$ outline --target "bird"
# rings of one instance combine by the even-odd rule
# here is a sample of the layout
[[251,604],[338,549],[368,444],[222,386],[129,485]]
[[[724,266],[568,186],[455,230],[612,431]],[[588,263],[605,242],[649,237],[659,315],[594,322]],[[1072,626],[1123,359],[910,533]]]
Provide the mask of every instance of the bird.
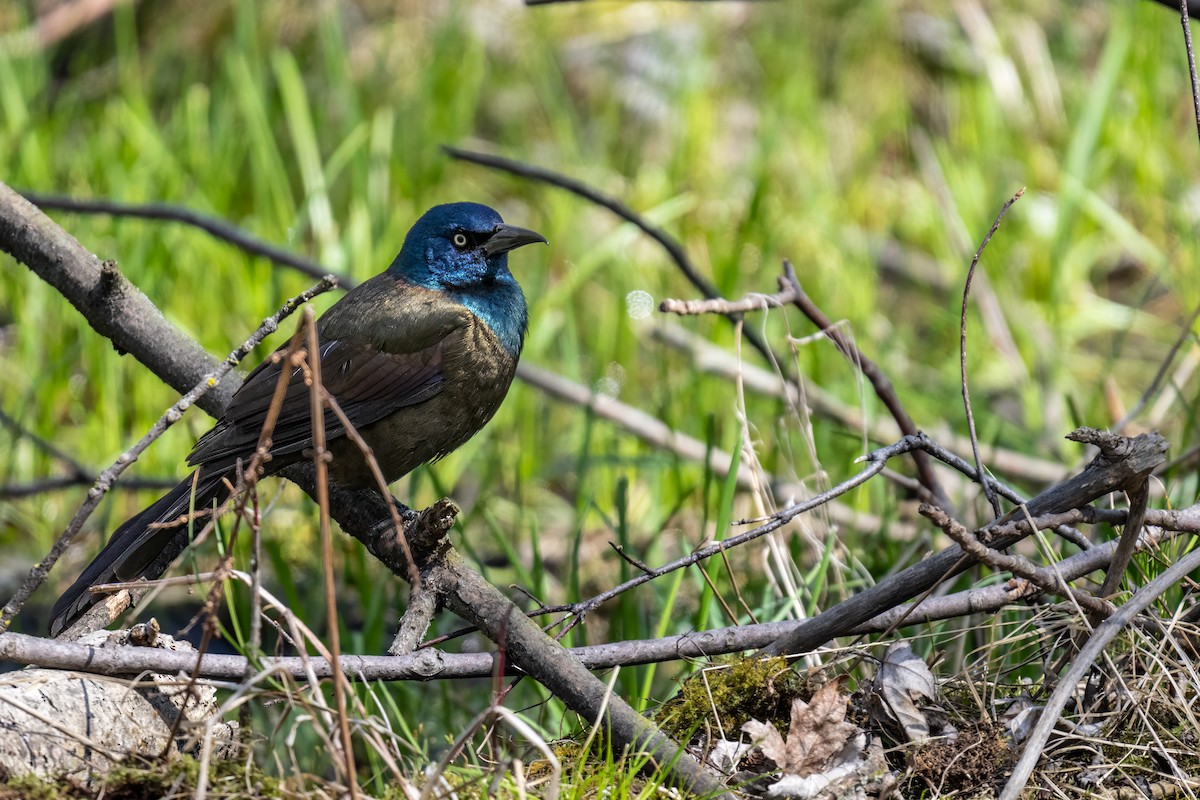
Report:
[[[346,293],[317,320],[320,369],[324,386],[371,449],[388,484],[458,448],[483,428],[499,408],[512,382],[528,328],[527,301],[508,265],[508,254],[518,247],[548,241],[538,232],[505,223],[495,209],[476,203],[460,202],[434,206],[415,222],[389,268]],[[313,456],[310,391],[301,368],[270,357],[249,373],[216,424],[197,441],[186,462],[196,470],[153,504],[119,526],[106,545],[52,608],[50,634],[55,637],[99,600],[89,589],[97,584],[157,578],[189,543],[188,509],[208,509],[227,500],[241,465],[251,462],[283,368],[292,368],[262,473],[268,475]],[[330,479],[349,488],[378,488],[368,463],[335,415],[324,411]]]

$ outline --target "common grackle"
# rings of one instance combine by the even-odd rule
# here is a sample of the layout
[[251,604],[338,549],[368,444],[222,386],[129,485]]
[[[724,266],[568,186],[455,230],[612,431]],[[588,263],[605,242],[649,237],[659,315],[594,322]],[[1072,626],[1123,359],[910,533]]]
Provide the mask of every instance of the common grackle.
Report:
[[[512,381],[527,327],[526,299],[506,263],[509,250],[546,239],[536,232],[505,224],[493,209],[472,202],[434,206],[414,224],[390,268],[347,293],[318,320],[321,372],[325,386],[370,447],[388,483],[421,465],[452,452],[480,430],[496,412]],[[217,424],[198,440],[187,461],[198,469],[163,497],[116,529],[107,545],[54,606],[50,631],[54,637],[97,601],[88,588],[99,583],[157,577],[188,544],[188,525],[181,521],[191,508],[204,509],[226,500],[240,462],[250,462],[283,367],[268,358],[248,375]],[[300,367],[292,369],[263,474],[271,474],[304,459],[312,444],[310,396]],[[332,411],[324,412],[332,481],[352,487],[376,486],[365,459]]]

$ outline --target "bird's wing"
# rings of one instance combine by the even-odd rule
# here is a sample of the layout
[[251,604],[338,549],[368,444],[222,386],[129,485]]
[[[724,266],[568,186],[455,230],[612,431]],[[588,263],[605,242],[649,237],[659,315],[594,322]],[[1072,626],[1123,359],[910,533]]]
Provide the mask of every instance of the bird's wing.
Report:
[[[444,346],[447,340],[442,338],[415,352],[394,353],[381,351],[370,344],[336,339],[320,343],[321,380],[355,428],[377,422],[403,407],[418,404],[440,393],[444,383]],[[258,441],[283,368],[283,361],[266,360],[252,371],[233,398],[220,423],[198,441],[187,461],[193,465],[250,457]],[[286,391],[272,435],[271,453],[276,456],[300,451],[312,444],[310,388],[300,367],[291,367]],[[344,434],[345,428],[331,410],[325,412],[326,436],[331,439]]]

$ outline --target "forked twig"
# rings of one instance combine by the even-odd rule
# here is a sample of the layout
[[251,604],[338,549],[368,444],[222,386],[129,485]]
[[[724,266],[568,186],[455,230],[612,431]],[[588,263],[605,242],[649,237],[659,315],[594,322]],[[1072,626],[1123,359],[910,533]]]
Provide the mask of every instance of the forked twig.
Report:
[[946,514],[944,510],[928,504],[922,504],[918,511],[944,532],[978,562],[983,563],[994,569],[1010,572],[1016,576],[1029,581],[1047,593],[1058,594],[1068,597],[1080,606],[1103,618],[1110,616],[1115,611],[1109,603],[1060,583],[1055,576],[1044,569],[1040,569],[1023,557],[1015,554],[1008,554],[993,550],[984,544],[963,525]]
[[[716,297],[705,300],[688,300],[666,299],[660,303],[660,311],[684,315],[715,313],[729,314],[755,310],[762,310],[792,303],[828,338],[850,363],[866,377],[905,436],[918,434],[919,430],[899,399],[890,380],[879,366],[864,355],[850,339],[843,334],[802,289],[791,262],[784,260],[783,273],[779,279],[780,291],[774,295],[752,294],[736,302]],[[931,461],[925,452],[918,450],[912,452],[922,485],[939,504],[950,508],[949,500],[933,472]]]

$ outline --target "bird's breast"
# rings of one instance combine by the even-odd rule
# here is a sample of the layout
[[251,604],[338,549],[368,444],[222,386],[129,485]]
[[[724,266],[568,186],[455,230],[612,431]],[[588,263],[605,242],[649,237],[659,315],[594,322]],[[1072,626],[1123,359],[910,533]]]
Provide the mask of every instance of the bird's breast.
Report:
[[[426,401],[400,409],[384,419],[363,428],[361,432],[388,482],[395,481],[422,464],[438,459],[457,449],[486,425],[499,408],[513,380],[517,359],[504,348],[498,338],[485,323],[473,317],[469,323],[456,330],[443,343],[443,382],[441,391]],[[368,486],[375,485],[366,463],[351,443],[343,439],[331,448],[334,458],[330,471],[338,482]]]

